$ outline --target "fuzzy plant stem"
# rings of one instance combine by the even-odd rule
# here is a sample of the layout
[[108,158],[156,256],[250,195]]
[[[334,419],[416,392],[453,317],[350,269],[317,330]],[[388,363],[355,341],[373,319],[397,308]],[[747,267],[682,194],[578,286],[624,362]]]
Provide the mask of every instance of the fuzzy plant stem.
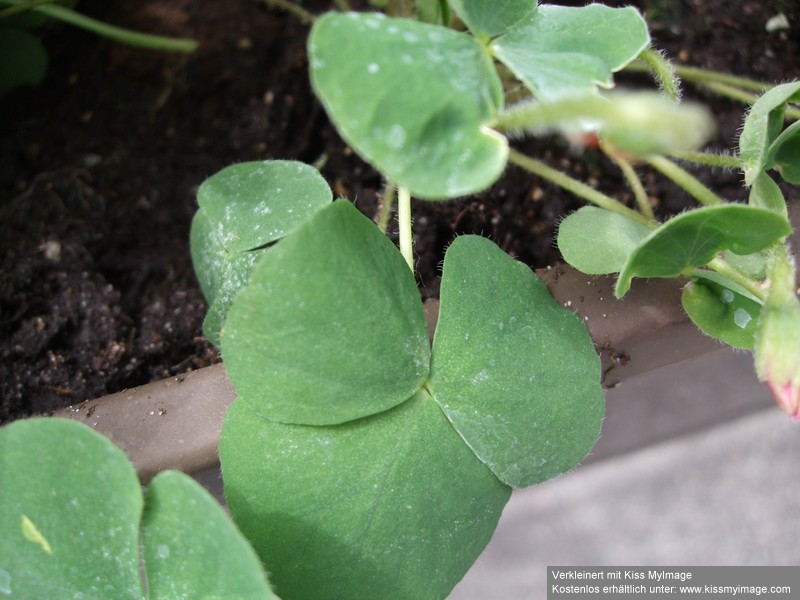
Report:
[[605,143],[601,143],[601,147],[603,151],[617,166],[621,171],[626,179],[634,195],[639,211],[649,219],[654,220],[656,218],[645,189],[631,162],[626,159],[623,155]]
[[651,48],[646,48],[638,57],[649,69],[658,83],[663,94],[668,98],[674,102],[679,102],[681,98],[680,80],[678,78],[674,67],[671,62],[667,59],[664,53]]
[[388,226],[395,200],[396,186],[391,182],[387,181],[382,196],[377,221],[378,228],[382,233],[387,234]]
[[670,154],[671,157],[682,161],[705,166],[729,169],[742,169],[742,161],[740,157],[732,154],[722,154],[694,151],[672,151]]
[[163,51],[192,52],[197,48],[197,41],[190,39],[184,39],[172,38],[137,32],[107,24],[76,12],[68,8],[58,5],[45,4],[34,7],[33,10],[62,21],[85,29],[120,43]]
[[711,206],[725,204],[724,200],[703,184],[695,177],[674,162],[665,157],[656,155],[642,157],[647,163],[677,184],[694,197],[702,204],[706,206]]
[[399,243],[400,251],[412,272],[414,274],[413,241],[411,215],[411,195],[409,189],[402,186],[398,186],[398,213],[399,235]]
[[624,205],[615,199],[577,180],[562,172],[552,168],[540,161],[522,154],[512,149],[509,154],[509,160],[514,164],[533,174],[543,178],[584,199],[602,208],[623,215],[652,228],[656,225],[646,216]]

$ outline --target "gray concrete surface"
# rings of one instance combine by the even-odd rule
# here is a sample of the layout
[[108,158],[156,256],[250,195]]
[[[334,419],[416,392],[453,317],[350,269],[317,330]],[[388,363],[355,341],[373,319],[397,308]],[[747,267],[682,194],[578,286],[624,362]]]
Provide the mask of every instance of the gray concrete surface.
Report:
[[[712,356],[629,381],[608,394],[609,426],[597,449],[599,456],[571,473],[531,489],[514,492],[492,541],[471,571],[452,593],[449,600],[537,600],[546,598],[546,565],[800,565],[800,428],[774,406],[768,393],[754,378],[749,354]],[[677,431],[669,422],[681,411],[693,411],[700,405],[702,413],[715,410],[723,422],[671,438]],[[649,437],[667,440],[642,447],[641,443]]]

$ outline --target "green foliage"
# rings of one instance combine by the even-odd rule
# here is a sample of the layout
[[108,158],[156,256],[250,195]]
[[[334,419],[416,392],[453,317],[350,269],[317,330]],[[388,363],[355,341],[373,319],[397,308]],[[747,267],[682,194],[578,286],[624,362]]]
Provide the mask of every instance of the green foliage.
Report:
[[198,191],[199,208],[192,222],[190,247],[196,275],[209,306],[203,328],[206,336],[215,344],[219,344],[221,331],[229,308],[236,294],[244,287],[256,262],[266,251],[269,244],[288,234],[332,200],[332,194],[326,182],[314,168],[294,161],[258,161],[231,165],[204,181]]
[[[528,487],[571,469],[583,459],[595,442],[603,414],[603,393],[598,383],[599,361],[583,321],[554,302],[544,284],[524,265],[512,260],[488,239],[465,235],[454,240],[445,257],[441,287],[441,307],[433,344],[432,373],[428,388],[462,438],[505,484],[515,487]],[[486,302],[491,297],[491,310]]]
[[621,272],[629,257],[640,243],[651,231],[648,227],[623,215],[595,207],[586,206],[567,216],[561,223],[558,230],[557,243],[564,259],[570,264],[582,272],[589,274],[608,274]]
[[316,21],[308,42],[312,85],[346,141],[362,156],[393,181],[408,188],[417,196],[432,199],[448,198],[475,192],[490,185],[502,172],[507,158],[507,144],[503,137],[487,128],[502,103],[502,89],[492,64],[479,42],[470,36],[446,28],[403,19],[386,18],[379,14],[329,13]]
[[542,5],[520,24],[492,42],[491,47],[493,54],[514,72],[538,99],[549,100],[586,95],[595,91],[598,85],[608,88],[612,86],[612,73],[620,69],[637,57],[651,42],[645,21],[635,8],[616,9],[596,4],[578,8]]
[[755,334],[762,303],[746,290],[734,282],[711,271],[697,271],[692,282],[685,287],[682,293],[682,306],[697,327],[707,334],[722,341],[735,348],[752,349],[755,342]]
[[21,598],[145,599],[140,571],[139,545],[141,536],[148,596],[152,600],[181,598],[274,598],[256,555],[215,500],[188,476],[175,472],[163,472],[150,483],[144,500],[136,473],[124,454],[105,438],[79,422],[46,418],[17,421],[0,429],[0,555],[0,593]]
[[800,82],[793,82],[776,86],[763,94],[755,103],[746,118],[739,140],[740,155],[742,160],[746,183],[750,185],[765,170],[776,167],[783,173],[788,163],[789,181],[796,183],[798,165],[797,154],[789,154],[797,147],[798,126],[795,124],[782,133],[786,103],[800,100]]
[[233,514],[274,575],[278,593],[287,598],[379,597],[384,598],[441,598],[457,583],[488,541],[512,486],[528,486],[574,468],[595,442],[604,411],[598,359],[582,321],[556,303],[530,269],[514,261],[488,240],[469,236],[458,238],[446,252],[443,274],[440,321],[431,350],[415,281],[399,252],[377,228],[345,200],[328,205],[275,245],[259,262],[229,311],[222,348],[225,364],[239,396],[226,418],[220,451],[227,498]]
[[411,397],[428,376],[430,353],[422,308],[414,279],[394,245],[347,201],[337,201],[324,209],[268,253],[251,274],[251,283],[237,296],[226,323],[222,349],[227,370],[240,396],[258,413],[274,421],[320,425],[342,423],[387,410]]
[[629,256],[619,276],[615,290],[616,296],[621,297],[628,291],[632,277],[675,277],[712,261],[719,252],[729,250],[741,255],[751,254],[767,247],[791,233],[792,228],[786,219],[769,210],[751,206],[731,204],[699,208],[682,214],[668,221],[641,241]]
[[[527,0],[498,3],[485,0],[453,0],[450,4],[475,36],[443,27],[375,14],[326,14],[315,23],[308,42],[313,87],[342,136],[359,154],[395,183],[426,199],[447,199],[484,190],[502,174],[508,155],[508,141],[494,129],[504,121],[503,90],[493,57],[506,64],[537,98],[548,101],[594,96],[597,86],[611,87],[612,73],[632,61],[650,42],[648,30],[641,16],[634,8],[612,9],[596,5],[575,9],[543,5]],[[618,115],[608,133],[626,143],[635,138],[639,151],[669,144],[678,132],[704,133],[707,128],[697,126],[696,116],[670,104],[672,126],[662,135],[641,136],[641,123],[624,127]],[[648,107],[633,111],[627,106],[623,116],[648,114]],[[647,123],[652,128],[665,119],[660,116]]]
[[504,33],[510,30],[535,11],[537,7],[537,0],[507,0],[503,2],[492,2],[485,0],[450,0],[450,5],[474,34],[481,39],[488,39]]

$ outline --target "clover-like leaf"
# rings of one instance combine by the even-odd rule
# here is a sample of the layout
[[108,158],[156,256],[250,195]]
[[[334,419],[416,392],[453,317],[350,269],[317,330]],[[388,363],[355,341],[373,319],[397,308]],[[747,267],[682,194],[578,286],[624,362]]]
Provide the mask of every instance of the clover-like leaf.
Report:
[[750,186],[759,173],[768,168],[768,159],[771,147],[780,134],[783,127],[785,108],[787,102],[800,100],[800,82],[791,82],[774,87],[763,94],[754,104],[745,119],[739,140],[740,154],[742,159],[745,182]]
[[785,218],[768,209],[748,205],[726,204],[699,208],[682,214],[668,221],[643,240],[629,257],[619,276],[615,290],[616,297],[621,297],[629,290],[632,277],[677,277],[693,268],[707,264],[720,252],[727,250],[743,255],[754,253],[765,248],[792,232],[791,226]]
[[[231,597],[258,600],[274,598],[256,555],[219,505],[198,484],[185,475],[169,471],[159,475],[150,485],[145,503],[135,470],[122,452],[107,439],[81,423],[65,419],[41,418],[17,421],[0,429],[0,552],[0,593],[15,598],[82,598],[86,600],[144,600],[139,551],[140,537],[145,561],[148,595],[153,600],[171,600],[178,597]],[[143,505],[146,513],[140,527]]]
[[545,286],[528,267],[512,259],[489,240],[472,235],[457,238],[446,253],[442,280],[440,313],[433,344],[430,390],[461,437],[503,482],[516,487],[528,486],[553,477],[577,466],[597,440],[604,411],[599,359],[582,320],[556,303]]
[[630,255],[651,230],[643,224],[617,213],[591,206],[585,206],[565,218],[559,226],[557,242],[563,258],[571,265],[585,274],[602,274],[617,273],[621,271]]
[[278,595],[296,600],[325,598],[442,599],[463,576],[489,540],[511,491],[486,468],[461,440],[427,392],[422,391],[412,399],[389,411],[342,425],[321,427],[280,424],[262,418],[250,409],[250,403],[236,400],[225,418],[220,448],[226,495],[232,514],[269,568]]
[[139,481],[133,468],[123,453],[108,440],[86,426],[76,422],[44,418],[16,421],[0,429],[0,532],[0,578],[7,579],[10,597],[45,598],[99,598],[140,599],[144,597],[138,569],[139,520],[143,503]]
[[266,245],[290,233],[332,200],[331,190],[317,170],[310,166],[296,161],[261,161],[234,164],[206,179],[198,190],[199,209],[192,222],[190,245],[195,272],[209,307],[203,326],[206,337],[218,346],[221,332],[229,307],[238,291],[245,285],[254,264],[266,251]]
[[332,200],[331,190],[317,170],[310,166],[296,161],[273,160],[238,163],[223,169],[203,182],[197,192],[198,203],[205,213],[211,226],[218,234],[220,242],[229,253],[251,250],[280,239],[295,229]]
[[196,213],[192,221],[190,242],[194,271],[209,307],[203,323],[203,334],[214,344],[219,346],[221,332],[229,309],[235,296],[245,285],[249,279],[250,273],[257,260],[266,252],[268,248],[260,248],[238,252],[229,252],[222,243],[218,231],[212,227],[205,211],[201,208]]
[[229,598],[263,600],[277,599],[266,581],[262,565],[256,553],[216,500],[189,476],[176,471],[165,471],[157,475],[148,486],[145,497],[145,508],[142,520],[142,545],[149,597],[153,600],[173,600],[177,598]]
[[415,280],[396,247],[349,202],[340,200],[323,209],[297,231],[276,244],[254,268],[248,286],[240,292],[229,311],[222,343],[222,355],[237,392],[260,414],[276,421],[319,425],[345,422],[380,412],[411,398],[428,376],[430,350],[422,308]]
[[453,9],[476,36],[485,39],[497,36],[506,32],[536,10],[537,6],[537,0],[505,0],[501,3],[494,0],[448,0]]
[[646,23],[637,10],[631,7],[617,9],[595,4],[582,7],[567,7],[542,5],[526,19],[491,43],[492,53],[511,70],[540,100],[552,100],[595,92],[598,85],[607,88],[613,85],[612,74],[636,58],[651,43]]
[[480,191],[493,183],[505,167],[508,150],[507,139],[487,127],[502,104],[502,88],[492,62],[479,42],[470,35],[441,27],[404,19],[386,18],[379,14],[329,13],[317,20],[309,38],[310,71],[313,87],[342,136],[356,152],[394,182],[409,189],[416,196],[429,199],[445,199]]
[[694,279],[682,291],[682,306],[696,326],[706,334],[718,339],[735,348],[750,349],[754,348],[756,327],[762,304],[745,290],[733,282],[711,271],[696,272]]

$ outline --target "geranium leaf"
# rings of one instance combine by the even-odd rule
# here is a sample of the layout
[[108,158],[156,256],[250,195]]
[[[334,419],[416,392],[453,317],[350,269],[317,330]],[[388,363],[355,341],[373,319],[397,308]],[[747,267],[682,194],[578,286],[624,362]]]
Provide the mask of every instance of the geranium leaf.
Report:
[[506,139],[487,127],[502,104],[502,88],[494,67],[481,44],[471,36],[442,27],[404,19],[386,18],[379,14],[329,13],[317,20],[309,38],[310,71],[313,87],[341,134],[356,152],[394,182],[409,189],[415,196],[431,199],[445,199],[476,192],[489,186],[498,178],[506,163],[508,149]]
[[420,391],[414,398],[391,410],[344,425],[321,427],[279,424],[259,417],[250,407],[252,403],[236,400],[225,418],[220,448],[226,495],[232,514],[269,568],[276,592],[286,598],[317,600],[321,598],[442,599],[454,587],[487,544],[511,492],[469,450],[425,391]]
[[629,290],[632,277],[676,277],[695,267],[707,264],[720,252],[728,250],[740,255],[753,254],[792,232],[791,226],[785,218],[767,209],[746,205],[726,204],[699,208],[682,214],[666,222],[642,241],[630,256],[619,276],[614,292],[620,298]]
[[238,294],[228,314],[221,348],[226,368],[237,391],[260,414],[276,421],[319,425],[346,422],[391,408],[413,396],[428,376],[430,350],[422,307],[414,278],[396,247],[348,201],[337,201],[322,210],[290,236],[280,241],[256,264],[247,287]]
[[491,48],[495,56],[513,71],[518,78],[541,100],[553,100],[595,92],[598,85],[607,88],[613,85],[612,74],[637,57],[651,42],[645,21],[636,9],[629,7],[617,9],[594,4],[583,7],[569,7],[542,5],[526,19],[491,43]]
[[563,257],[571,265],[586,274],[605,274],[621,272],[629,256],[639,244],[651,231],[645,225],[619,214],[595,207],[586,206],[567,216],[559,226],[557,242]]
[[433,346],[430,391],[458,432],[475,453],[505,483],[519,488],[554,477],[578,465],[597,440],[604,410],[599,359],[583,322],[555,302],[544,285],[527,266],[513,260],[488,239],[472,236],[457,237],[446,253],[442,280],[440,313]]

